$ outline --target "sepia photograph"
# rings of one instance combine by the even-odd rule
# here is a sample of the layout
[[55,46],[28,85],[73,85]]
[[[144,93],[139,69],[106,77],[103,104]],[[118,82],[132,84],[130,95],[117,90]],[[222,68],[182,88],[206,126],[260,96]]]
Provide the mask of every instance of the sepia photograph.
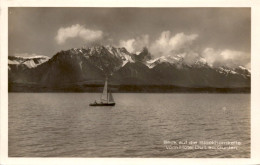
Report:
[[20,157],[29,158],[55,157],[64,158],[247,158],[251,158],[251,7],[245,7],[132,7],[8,7],[8,158],[15,158]]

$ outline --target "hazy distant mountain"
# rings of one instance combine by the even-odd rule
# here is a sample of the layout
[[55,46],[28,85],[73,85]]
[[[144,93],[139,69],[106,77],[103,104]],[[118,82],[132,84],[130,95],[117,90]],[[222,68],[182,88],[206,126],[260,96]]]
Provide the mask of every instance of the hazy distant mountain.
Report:
[[20,83],[24,82],[28,82],[27,78],[30,76],[29,73],[33,68],[35,68],[43,63],[47,62],[50,58],[46,56],[40,56],[28,57],[12,56],[8,56],[8,76],[9,82],[20,82]]
[[[27,57],[13,56],[9,56],[8,59],[8,66],[17,65],[15,66],[21,65],[19,66],[24,65],[29,68],[34,68],[39,65],[49,60],[50,58],[46,56],[41,56]],[[10,67],[9,70],[11,69]]]
[[81,84],[93,84],[98,83],[102,84],[104,81],[105,75],[108,75],[111,84],[124,85],[173,85],[187,87],[221,87],[225,88],[238,87],[250,87],[251,72],[242,66],[235,68],[230,68],[225,66],[219,67],[213,67],[208,65],[205,59],[199,57],[191,64],[187,64],[180,55],[163,56],[158,58],[152,58],[151,54],[147,48],[144,48],[140,53],[136,54],[129,53],[125,48],[117,48],[110,46],[99,46],[101,45],[88,48],[75,48],[68,50],[59,52],[49,59],[48,57],[34,57],[28,58],[9,56],[8,65],[9,83],[37,84],[44,86],[67,86]]

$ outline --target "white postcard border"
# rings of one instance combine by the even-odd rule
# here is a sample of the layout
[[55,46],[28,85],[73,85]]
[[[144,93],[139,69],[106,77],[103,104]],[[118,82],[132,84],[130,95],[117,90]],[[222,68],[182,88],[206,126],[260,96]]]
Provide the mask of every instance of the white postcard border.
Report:
[[[66,164],[122,164],[174,164],[212,164],[260,164],[260,127],[260,102],[259,98],[260,94],[260,32],[260,0],[181,0],[119,0],[97,0],[93,1],[89,0],[59,0],[55,1],[49,0],[1,0],[1,25],[0,60],[1,65],[0,74],[0,95],[1,111],[0,118],[1,124],[0,131],[1,129],[0,140],[0,164],[8,165],[19,164],[24,164],[28,165],[33,164]],[[247,159],[242,158],[238,159],[228,158],[229,159],[202,158],[204,159],[196,158],[8,158],[8,77],[7,59],[8,55],[8,7],[250,7],[251,9],[251,85],[251,158]]]

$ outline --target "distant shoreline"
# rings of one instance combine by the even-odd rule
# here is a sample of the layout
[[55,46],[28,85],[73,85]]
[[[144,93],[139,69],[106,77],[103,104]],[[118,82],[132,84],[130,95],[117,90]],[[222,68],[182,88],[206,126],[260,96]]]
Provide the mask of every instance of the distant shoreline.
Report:
[[[171,85],[110,85],[109,88],[111,92],[116,93],[251,93],[251,87],[243,87],[231,88],[209,87],[183,87]],[[69,93],[73,92],[78,93],[98,93],[102,92],[103,88],[103,84],[90,84],[78,85],[74,85],[55,87],[51,87],[43,86],[35,84],[28,85],[28,84],[9,83],[8,88],[8,92],[25,93],[39,93],[54,92]]]

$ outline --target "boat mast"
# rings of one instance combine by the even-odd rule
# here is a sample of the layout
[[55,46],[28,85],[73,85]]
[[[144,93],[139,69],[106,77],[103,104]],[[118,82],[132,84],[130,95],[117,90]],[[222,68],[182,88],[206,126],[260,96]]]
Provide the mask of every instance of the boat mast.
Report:
[[107,82],[108,78],[106,76],[106,88],[107,92],[106,90],[107,100],[107,104],[108,102],[108,92],[107,88],[108,90],[107,86]]
[[[107,104],[108,102],[108,89],[107,91]],[[106,78],[106,84],[107,82],[107,76]]]

